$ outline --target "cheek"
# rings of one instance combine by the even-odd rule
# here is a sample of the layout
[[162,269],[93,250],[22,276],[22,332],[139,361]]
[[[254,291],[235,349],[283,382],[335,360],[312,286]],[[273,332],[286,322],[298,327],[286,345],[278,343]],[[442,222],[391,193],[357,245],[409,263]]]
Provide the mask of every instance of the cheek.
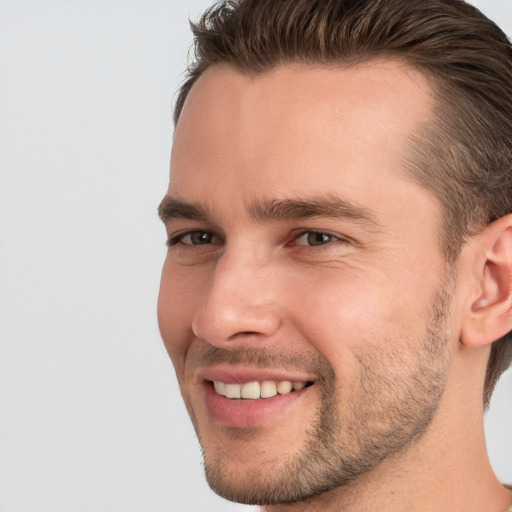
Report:
[[316,284],[301,302],[303,313],[296,321],[301,324],[300,329],[311,344],[328,360],[336,375],[339,384],[345,385],[353,378],[353,372],[357,371],[357,363],[354,359],[354,350],[358,345],[371,336],[370,332],[377,320],[379,305],[376,297],[368,294],[360,287],[353,289],[346,281],[342,282],[330,279]]
[[421,310],[411,298],[399,293],[398,287],[381,276],[375,274],[365,275],[342,271],[308,283],[307,292],[300,293],[300,303],[295,298],[297,308],[294,317],[294,321],[309,342],[328,360],[335,371],[340,384],[348,383],[357,371],[358,363],[355,357],[362,348],[376,345],[404,343],[404,337],[412,336],[412,331],[421,327]]
[[193,336],[191,327],[193,317],[199,306],[200,298],[204,296],[205,291],[202,282],[201,276],[191,276],[192,269],[184,269],[166,261],[163,268],[158,301],[158,321],[162,339],[176,369],[180,366]]
[[389,301],[387,297],[389,290],[381,281],[372,276],[363,276],[341,270],[322,275],[303,284],[303,291],[300,295],[300,306],[303,312],[302,316],[331,338],[338,335],[348,335],[366,331],[377,319],[389,313],[388,309]]

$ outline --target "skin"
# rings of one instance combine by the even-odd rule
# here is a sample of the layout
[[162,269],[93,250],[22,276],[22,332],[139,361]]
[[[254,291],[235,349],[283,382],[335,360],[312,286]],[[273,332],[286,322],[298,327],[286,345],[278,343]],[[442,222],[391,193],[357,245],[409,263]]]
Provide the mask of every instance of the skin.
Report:
[[[209,69],[192,88],[178,124],[172,152],[170,186],[161,210],[170,242],[163,270],[158,313],[162,336],[176,371],[181,391],[204,451],[206,471],[213,489],[230,499],[267,505],[265,510],[493,511],[503,512],[512,498],[493,476],[486,454],[482,422],[481,389],[489,347],[482,343],[468,349],[460,340],[467,313],[480,282],[474,271],[479,246],[475,239],[466,245],[455,268],[447,269],[440,248],[441,211],[437,199],[411,179],[401,164],[409,136],[429,119],[433,100],[428,84],[418,72],[390,61],[339,69],[288,66],[250,78],[224,66]],[[259,420],[241,415],[234,427],[212,415],[206,403],[205,371],[218,365],[244,383],[245,375],[272,371],[314,384]],[[293,214],[270,215],[268,205],[296,202],[343,201],[344,209],[307,217]],[[202,208],[201,215],[183,207],[183,202]]]

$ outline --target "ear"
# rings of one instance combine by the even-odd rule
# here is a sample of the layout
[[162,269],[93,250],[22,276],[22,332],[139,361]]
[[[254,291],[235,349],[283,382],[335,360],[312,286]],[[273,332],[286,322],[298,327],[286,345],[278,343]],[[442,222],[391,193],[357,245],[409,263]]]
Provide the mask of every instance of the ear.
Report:
[[512,214],[501,218],[491,224],[481,233],[475,236],[472,245],[475,251],[475,258],[473,262],[473,275],[476,279],[477,285],[464,316],[460,341],[467,346],[480,347],[491,343],[500,338],[512,330]]

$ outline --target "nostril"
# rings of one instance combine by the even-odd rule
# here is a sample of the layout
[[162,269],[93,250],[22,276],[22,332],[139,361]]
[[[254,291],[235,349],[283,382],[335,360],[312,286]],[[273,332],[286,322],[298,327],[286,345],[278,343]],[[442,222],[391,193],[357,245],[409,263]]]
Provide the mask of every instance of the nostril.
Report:
[[219,290],[221,283],[217,284],[205,298],[204,302],[196,311],[192,319],[191,329],[195,335],[213,345],[220,346],[232,345],[235,341],[258,341],[263,338],[273,336],[279,329],[281,322],[276,308],[271,305],[264,305],[253,303],[258,301],[235,297],[228,297],[227,290]]
[[256,331],[240,331],[242,332],[235,333],[230,336],[229,337],[228,339],[239,337],[255,337],[262,336],[262,334]]

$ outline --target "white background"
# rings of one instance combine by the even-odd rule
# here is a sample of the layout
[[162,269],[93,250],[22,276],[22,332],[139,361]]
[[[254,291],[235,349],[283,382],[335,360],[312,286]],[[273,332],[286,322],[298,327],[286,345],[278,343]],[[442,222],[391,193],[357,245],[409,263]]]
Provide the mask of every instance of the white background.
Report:
[[[190,38],[187,20],[190,14],[194,20],[209,0],[0,0],[0,512],[183,512],[247,510],[216,497],[204,483],[198,446],[180,399],[171,366],[159,337],[155,309],[160,270],[165,255],[164,232],[155,210],[166,188],[172,130],[171,101],[185,65]],[[512,483],[512,376],[509,372],[501,383],[487,422],[491,456],[499,477]],[[512,34],[512,0],[481,0],[478,5]]]

